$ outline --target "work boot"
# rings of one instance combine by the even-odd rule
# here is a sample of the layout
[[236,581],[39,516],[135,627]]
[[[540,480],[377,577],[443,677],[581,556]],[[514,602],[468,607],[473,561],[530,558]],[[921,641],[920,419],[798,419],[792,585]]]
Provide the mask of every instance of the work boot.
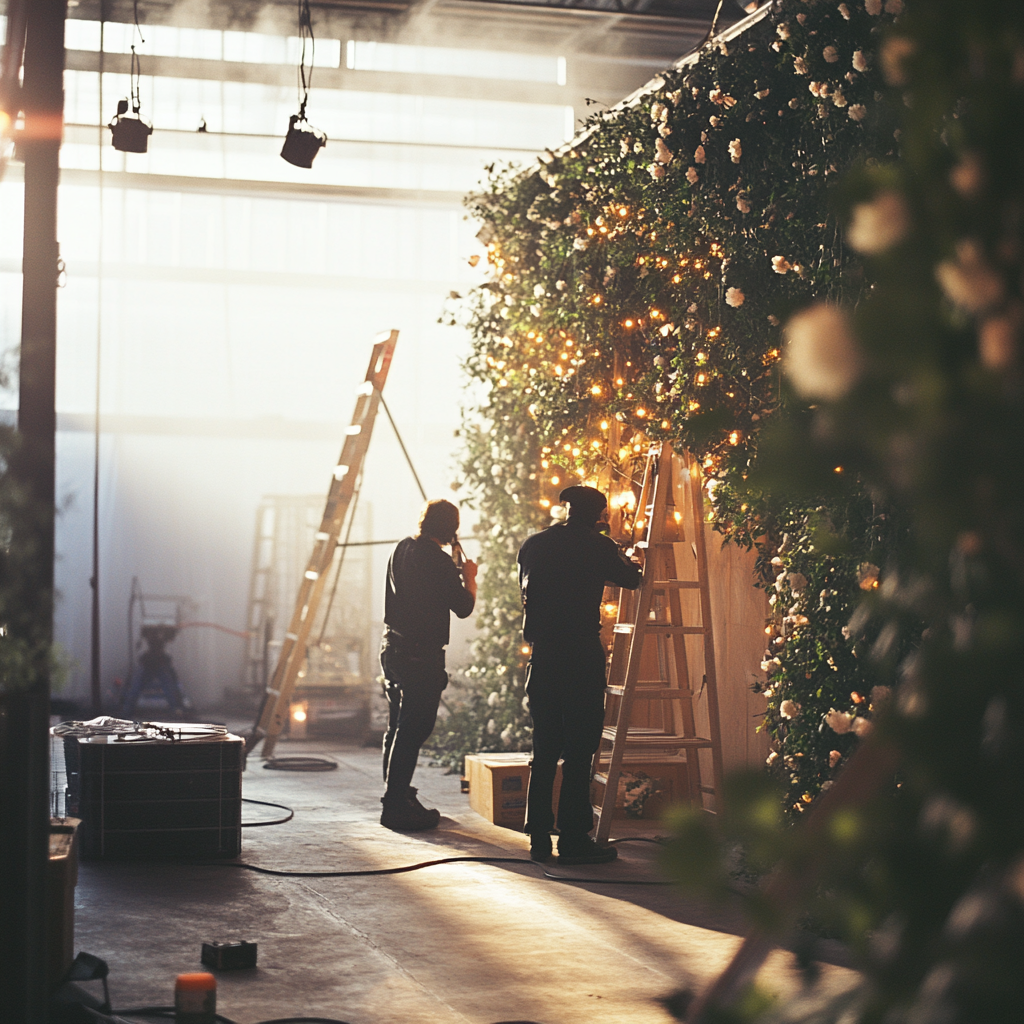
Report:
[[380,821],[381,825],[394,831],[407,832],[423,831],[437,828],[440,816],[437,811],[432,812],[411,801],[406,793],[400,797],[396,798],[385,795],[381,800],[383,806]]
[[546,833],[539,833],[530,835],[530,854],[531,860],[541,863],[545,863],[550,860],[552,853],[552,843],[550,834]]
[[440,817],[440,812],[436,809],[425,808],[417,798],[418,789],[409,785],[408,794],[409,803],[425,815],[432,816],[434,821],[435,826],[439,823]]
[[614,847],[600,846],[588,834],[568,835],[563,834],[558,839],[558,859],[561,864],[572,865],[606,863],[617,859],[617,851]]

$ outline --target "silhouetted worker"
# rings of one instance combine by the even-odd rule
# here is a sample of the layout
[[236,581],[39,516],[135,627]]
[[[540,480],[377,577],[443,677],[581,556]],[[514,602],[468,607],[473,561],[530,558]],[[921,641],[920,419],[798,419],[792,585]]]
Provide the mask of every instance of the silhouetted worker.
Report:
[[389,709],[389,725],[384,738],[383,765],[386,787],[380,824],[398,831],[415,831],[436,828],[440,818],[438,810],[425,808],[417,798],[417,790],[410,786],[421,748],[435,725],[441,694],[449,682],[445,668],[445,647],[449,641],[450,611],[465,619],[475,605],[477,565],[466,560],[460,569],[441,547],[453,543],[453,553],[458,544],[459,510],[446,500],[428,501],[421,515],[417,535],[400,540],[389,561],[385,594],[384,632],[380,654]]
[[531,835],[531,859],[543,862],[553,853],[550,835],[555,825],[552,809],[553,786],[559,757],[563,759],[558,815],[558,860],[568,864],[599,863],[616,859],[616,849],[597,845],[589,834],[593,826],[590,786],[592,759],[599,746],[604,719],[605,653],[600,637],[600,607],[605,583],[634,590],[640,584],[641,568],[623,556],[615,542],[595,529],[608,504],[604,495],[592,487],[576,486],[564,489],[558,499],[568,507],[568,519],[526,539],[518,554],[519,577],[524,603],[524,639],[532,644],[526,691],[533,724],[533,751],[525,831]]

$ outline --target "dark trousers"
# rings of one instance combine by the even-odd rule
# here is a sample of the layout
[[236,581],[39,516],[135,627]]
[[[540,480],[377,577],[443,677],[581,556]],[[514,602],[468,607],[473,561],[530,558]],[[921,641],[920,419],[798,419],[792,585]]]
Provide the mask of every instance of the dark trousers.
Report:
[[534,641],[527,679],[528,706],[533,722],[533,755],[528,795],[526,830],[530,835],[550,832],[555,824],[552,808],[553,787],[558,761],[563,760],[558,812],[558,829],[562,835],[589,833],[594,824],[590,793],[592,759],[599,746],[604,720],[605,653],[597,635],[585,638],[575,637]]
[[381,649],[381,663],[385,678],[384,692],[389,704],[389,723],[383,744],[383,772],[386,785],[386,797],[404,798],[414,774],[421,746],[431,734],[435,724],[441,695],[448,682],[445,666],[445,652],[443,648],[431,650],[390,640],[386,637]]

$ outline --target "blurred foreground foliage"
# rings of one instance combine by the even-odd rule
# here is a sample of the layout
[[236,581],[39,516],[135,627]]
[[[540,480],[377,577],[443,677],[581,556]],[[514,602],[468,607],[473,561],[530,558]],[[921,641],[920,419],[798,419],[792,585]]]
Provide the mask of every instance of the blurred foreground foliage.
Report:
[[[789,379],[811,406],[804,414],[778,417],[763,430],[760,457],[749,483],[777,492],[781,482],[810,493],[836,481],[835,466],[861,480],[878,504],[902,510],[907,526],[850,625],[874,631],[867,660],[892,669],[896,686],[838,789],[859,770],[882,766],[873,784],[830,804],[824,799],[796,829],[781,829],[772,782],[762,777],[733,778],[720,819],[680,811],[668,862],[681,881],[705,893],[724,895],[740,848],[750,869],[804,878],[784,902],[758,887],[743,897],[757,926],[782,939],[802,914],[810,914],[848,942],[863,973],[860,982],[840,999],[766,1006],[752,998],[705,1010],[704,1021],[801,1020],[922,1024],[1008,1024],[1024,1014],[1024,485],[1021,472],[1024,426],[1024,5],[1012,0],[965,4],[951,0],[908,3],[879,50],[891,106],[902,117],[900,158],[849,174],[842,193],[849,234],[859,227],[867,274],[878,283],[855,307],[806,326],[784,357]],[[920,641],[901,650],[899,640],[913,620],[924,625]],[[842,388],[828,378],[833,369],[845,376]]]

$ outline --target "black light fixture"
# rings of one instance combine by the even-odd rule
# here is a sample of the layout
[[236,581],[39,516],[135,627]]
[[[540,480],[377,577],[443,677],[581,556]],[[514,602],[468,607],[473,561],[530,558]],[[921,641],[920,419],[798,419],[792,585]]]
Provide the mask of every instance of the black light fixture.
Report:
[[[148,139],[153,131],[152,126],[141,119],[139,90],[140,62],[134,44],[131,47],[130,82],[130,98],[131,114],[129,114],[129,99],[123,99],[118,102],[116,115],[108,126],[112,133],[112,146],[120,152],[146,153],[148,149]],[[140,42],[144,43],[138,20],[138,6],[135,0],[134,7],[134,29]]]
[[[288,130],[281,152],[281,157],[294,166],[310,169],[314,158],[327,141],[327,135],[307,122],[306,112],[315,54],[315,41],[312,29],[309,0],[298,0],[298,19],[301,48],[298,70],[301,100],[298,113],[290,117]],[[306,60],[307,41],[310,49],[310,65],[307,73]]]
[[128,115],[128,99],[123,99],[118,102],[116,117],[108,126],[112,133],[112,146],[120,152],[146,153],[148,148],[148,139],[154,129],[139,117],[139,106],[134,103],[132,108],[133,116]]

